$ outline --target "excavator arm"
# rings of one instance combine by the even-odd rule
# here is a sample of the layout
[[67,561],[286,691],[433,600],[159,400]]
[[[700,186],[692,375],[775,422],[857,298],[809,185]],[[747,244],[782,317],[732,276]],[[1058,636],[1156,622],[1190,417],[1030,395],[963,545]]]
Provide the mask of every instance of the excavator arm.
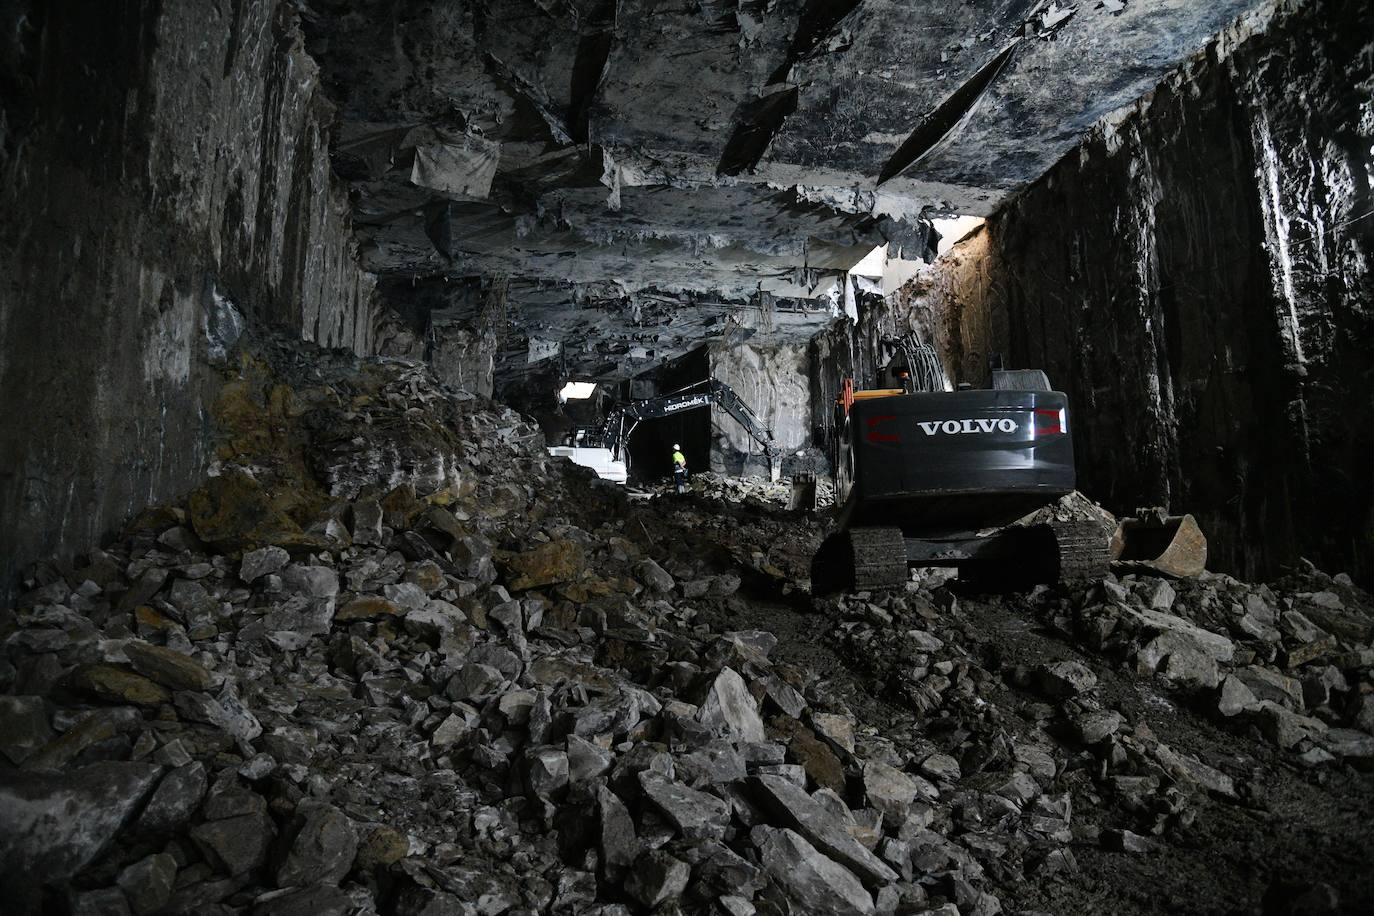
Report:
[[623,454],[634,428],[643,420],[664,418],[685,411],[715,404],[730,414],[763,449],[770,465],[770,477],[775,480],[781,475],[781,449],[774,444],[772,433],[729,385],[717,379],[712,378],[672,393],[654,398],[632,401],[614,408],[608,414],[602,430],[603,444],[618,458]]

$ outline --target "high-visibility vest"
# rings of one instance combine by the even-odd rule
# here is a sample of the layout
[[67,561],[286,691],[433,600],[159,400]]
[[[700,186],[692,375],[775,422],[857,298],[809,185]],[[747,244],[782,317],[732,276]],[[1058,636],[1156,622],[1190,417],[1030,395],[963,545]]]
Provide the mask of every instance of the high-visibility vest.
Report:
[[685,469],[686,465],[686,460],[684,455],[679,451],[675,451],[672,456],[672,459],[675,469],[680,468],[678,467]]

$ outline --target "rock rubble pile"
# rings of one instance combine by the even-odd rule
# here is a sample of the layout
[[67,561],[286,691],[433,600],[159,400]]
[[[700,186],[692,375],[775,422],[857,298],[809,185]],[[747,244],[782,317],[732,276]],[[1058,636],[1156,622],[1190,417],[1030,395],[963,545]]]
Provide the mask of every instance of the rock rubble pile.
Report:
[[[1027,881],[1073,881],[1088,850],[1152,854],[1189,839],[1203,798],[1258,805],[1247,777],[1169,744],[1113,700],[1113,664],[1177,688],[1179,698],[1214,710],[1220,729],[1257,728],[1307,768],[1374,762],[1369,598],[1346,581],[1309,573],[1271,588],[1214,576],[1185,585],[1125,576],[1070,595],[1043,589],[1017,601],[1085,654],[1020,665],[991,650],[969,628],[981,605],[948,584],[913,585],[906,593],[811,600],[803,578],[824,530],[789,513],[691,500],[630,501],[622,490],[546,453],[533,427],[518,415],[444,389],[408,363],[353,360],[260,340],[223,387],[218,473],[181,503],[144,511],[121,536],[77,561],[37,567],[15,609],[0,617],[0,879],[15,913],[383,914],[666,913],[999,914]],[[831,649],[844,667],[806,660]]]

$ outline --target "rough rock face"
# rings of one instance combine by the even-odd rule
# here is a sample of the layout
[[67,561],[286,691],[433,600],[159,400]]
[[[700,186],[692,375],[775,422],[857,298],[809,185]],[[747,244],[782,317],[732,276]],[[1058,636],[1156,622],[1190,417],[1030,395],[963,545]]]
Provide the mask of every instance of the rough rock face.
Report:
[[[388,298],[404,314],[420,285],[482,275],[516,277],[511,297],[528,316],[530,337],[565,345],[567,364],[588,375],[605,372],[601,358],[663,347],[685,325],[704,337],[722,299],[735,310],[774,298],[824,304],[841,276],[877,244],[890,243],[915,259],[930,248],[926,211],[986,212],[1065,154],[1097,118],[1133,101],[1231,19],[1265,0],[1073,3],[996,0],[952,6],[939,0],[709,3],[605,2],[396,3],[391,0],[317,0],[305,12],[307,37],[341,113],[333,155],[337,170],[351,181],[366,267],[389,279]],[[624,346],[589,346],[579,324]],[[656,322],[667,300],[678,321]]]
[[[787,453],[811,445],[811,392],[808,382],[809,348],[805,343],[775,346],[719,343],[710,348],[708,356],[711,375],[729,385],[772,432],[775,444]],[[760,461],[761,447],[734,419],[721,410],[713,409],[711,466],[713,470],[737,474],[767,467]]]
[[306,339],[367,352],[372,342],[372,283],[355,265],[347,200],[332,180],[322,125],[330,110],[317,89],[316,67],[303,51],[291,6],[274,2],[96,5],[79,13],[48,2],[21,0],[0,13],[4,42],[0,58],[0,213],[0,446],[0,589],[8,590],[20,565],[40,555],[83,547],[146,503],[185,489],[206,466],[207,358],[221,357],[247,318],[294,327]]
[[1204,56],[1178,72],[1134,110],[1104,126],[990,223],[962,254],[943,261],[938,276],[908,288],[906,308],[921,316],[963,381],[982,382],[989,352],[1002,352],[1012,366],[1042,366],[1074,404],[1080,486],[1114,510],[1160,503],[1200,515],[1218,567],[1254,576],[1305,555],[1368,580],[1374,573],[1374,478],[1367,472],[1374,443],[1374,398],[1367,396],[1374,359],[1374,222],[1369,149],[1374,141],[1374,107],[1349,89],[1374,77],[1367,31],[1332,27],[1364,7],[1344,0],[1324,0],[1225,32]]

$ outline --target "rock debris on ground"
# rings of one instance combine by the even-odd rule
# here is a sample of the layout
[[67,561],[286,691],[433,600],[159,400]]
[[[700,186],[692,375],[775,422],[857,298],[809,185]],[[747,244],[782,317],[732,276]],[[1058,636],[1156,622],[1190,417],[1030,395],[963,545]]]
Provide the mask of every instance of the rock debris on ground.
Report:
[[1187,583],[1129,575],[1069,590],[977,596],[942,575],[917,576],[905,592],[812,598],[806,577],[825,522],[787,509],[785,485],[697,476],[692,497],[639,499],[546,452],[534,426],[515,412],[445,389],[411,363],[352,358],[267,338],[246,348],[217,405],[219,472],[181,502],[143,511],[118,538],[76,560],[36,566],[16,607],[0,617],[0,864],[10,912],[97,914],[717,914],[1280,913],[1367,912],[1374,903],[1370,770],[1374,768],[1374,604],[1346,578],[1307,568],[1264,586],[1211,574]]

